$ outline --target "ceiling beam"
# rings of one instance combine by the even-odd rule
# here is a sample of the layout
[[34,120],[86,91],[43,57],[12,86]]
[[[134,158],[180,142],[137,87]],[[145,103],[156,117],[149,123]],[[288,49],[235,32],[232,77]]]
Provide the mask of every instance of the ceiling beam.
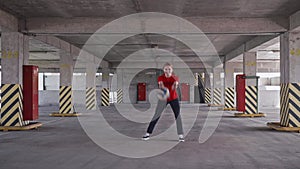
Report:
[[[250,34],[252,35],[261,34],[278,33],[287,31],[289,27],[289,20],[285,18],[232,18],[200,17],[187,17],[183,18],[189,21],[195,25],[199,28],[205,33],[210,34]],[[118,18],[89,18],[83,17],[69,18],[47,17],[43,17],[39,18],[26,18],[26,29],[22,30],[23,32],[37,34],[65,35],[70,34],[70,35],[91,34],[95,33],[99,29],[106,24]],[[155,23],[165,23],[164,18],[155,18]]]
[[[162,65],[165,63],[164,61],[155,63],[142,61],[135,61],[137,62],[132,62],[125,64],[123,63],[122,67],[119,64],[122,62],[111,62],[111,68],[122,68],[128,69],[135,68],[142,68],[146,69],[148,65],[149,69],[151,67],[156,67],[158,63],[158,65]],[[211,66],[213,62],[204,62],[206,63],[198,62],[184,62],[186,64],[183,64],[183,62],[178,61],[179,62],[175,61],[171,63],[173,64],[175,69],[178,68],[186,68],[186,66],[190,69],[202,69],[209,68],[213,67]]]
[[[265,43],[267,43],[272,40],[279,36],[276,35],[271,35],[267,36],[258,36],[246,42],[238,47],[227,54],[225,56],[224,62],[226,62],[244,53],[245,52],[257,50],[259,50],[261,46],[261,48],[265,48],[266,47]],[[274,43],[270,43],[270,45],[272,44]],[[272,42],[274,42],[273,40]]]
[[289,30],[292,31],[300,31],[300,11],[297,12],[290,16],[290,25]]
[[14,16],[0,9],[0,24],[1,32],[5,30],[14,31],[18,32],[18,19]]
[[[46,35],[48,36],[38,36],[34,37],[34,39],[46,44],[54,47],[65,52],[70,53],[72,56],[73,54],[74,59],[78,59],[79,63],[80,61],[80,60],[84,62],[95,62],[97,63],[99,61],[97,57],[92,54],[73,45],[59,38],[52,36]],[[104,63],[109,64],[107,61],[103,60],[101,61]],[[80,58],[77,57],[80,55]]]

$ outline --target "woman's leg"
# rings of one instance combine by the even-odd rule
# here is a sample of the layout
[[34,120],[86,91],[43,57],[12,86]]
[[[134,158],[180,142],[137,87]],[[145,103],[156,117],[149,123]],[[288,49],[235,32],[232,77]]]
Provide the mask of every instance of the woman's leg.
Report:
[[155,113],[148,127],[147,132],[147,133],[152,134],[153,130],[161,115],[163,111],[167,105],[166,103],[168,102],[159,100],[156,108]]
[[174,113],[177,127],[177,131],[178,135],[183,135],[183,130],[181,117],[180,112],[180,107],[178,99],[176,99],[174,100],[169,102],[170,105]]

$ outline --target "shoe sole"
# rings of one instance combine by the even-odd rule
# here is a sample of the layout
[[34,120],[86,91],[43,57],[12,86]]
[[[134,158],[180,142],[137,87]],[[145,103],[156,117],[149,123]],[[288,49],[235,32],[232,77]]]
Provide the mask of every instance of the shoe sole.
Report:
[[142,138],[142,140],[146,141],[150,139],[148,138]]

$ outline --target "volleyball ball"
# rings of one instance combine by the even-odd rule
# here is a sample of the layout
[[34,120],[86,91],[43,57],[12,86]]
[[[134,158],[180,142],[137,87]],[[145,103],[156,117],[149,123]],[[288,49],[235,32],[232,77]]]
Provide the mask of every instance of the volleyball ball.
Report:
[[168,88],[161,88],[158,92],[157,96],[159,100],[163,100],[164,101],[168,99],[170,95]]

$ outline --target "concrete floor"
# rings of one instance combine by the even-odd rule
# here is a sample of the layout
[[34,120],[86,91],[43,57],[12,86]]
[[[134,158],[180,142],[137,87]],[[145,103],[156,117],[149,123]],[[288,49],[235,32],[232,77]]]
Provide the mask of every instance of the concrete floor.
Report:
[[[276,132],[266,127],[266,122],[275,121],[279,120],[279,109],[270,109],[262,110],[267,114],[267,118],[233,118],[233,112],[225,112],[217,129],[212,136],[204,144],[199,144],[198,139],[200,132],[208,113],[207,107],[201,107],[195,125],[187,135],[185,143],[180,143],[170,150],[162,154],[153,157],[145,158],[128,158],[115,155],[97,146],[86,134],[82,128],[77,118],[56,118],[47,116],[51,111],[57,109],[56,105],[49,107],[40,107],[40,117],[39,121],[43,123],[43,126],[37,130],[18,132],[0,132],[0,169],[33,169],[37,168],[50,169],[56,168],[63,169],[120,169],[136,169],[141,168],[146,169],[161,168],[166,169],[170,168],[174,169],[225,168],[268,168],[272,169],[277,168],[299,168],[300,150],[300,140],[299,133],[294,133]],[[127,123],[119,116],[115,112],[115,108],[102,108],[104,116],[113,124],[116,130],[132,137],[136,137],[135,142],[143,142],[139,139],[143,134],[148,124]],[[165,113],[155,130],[156,134],[168,128],[172,122],[173,118],[171,113]],[[149,144],[174,142],[174,140],[156,140],[154,138],[149,140]],[[138,105],[139,109],[146,109],[146,107]],[[221,113],[218,111],[210,111],[214,114]]]

